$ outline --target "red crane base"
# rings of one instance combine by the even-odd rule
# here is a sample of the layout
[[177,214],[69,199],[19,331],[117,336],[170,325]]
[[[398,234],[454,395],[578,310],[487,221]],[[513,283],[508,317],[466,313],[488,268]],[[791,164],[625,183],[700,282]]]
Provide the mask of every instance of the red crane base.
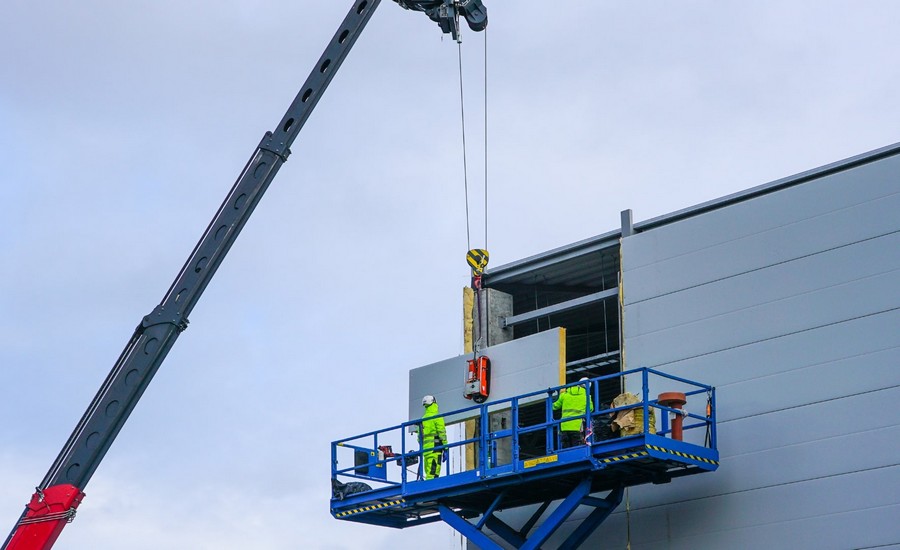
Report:
[[71,484],[60,484],[36,491],[26,508],[24,516],[20,520],[13,535],[10,540],[6,550],[49,550],[58,538],[66,524],[74,518],[75,511],[85,495],[81,490]]

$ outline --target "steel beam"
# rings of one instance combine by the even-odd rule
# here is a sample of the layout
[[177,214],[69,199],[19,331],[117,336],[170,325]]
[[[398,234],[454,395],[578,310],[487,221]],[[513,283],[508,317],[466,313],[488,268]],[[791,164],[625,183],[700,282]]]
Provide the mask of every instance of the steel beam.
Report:
[[582,367],[590,365],[598,365],[601,363],[610,363],[615,356],[617,359],[620,354],[620,350],[617,350],[608,352],[577,360],[566,363],[566,370],[576,370]]
[[535,310],[530,312],[503,318],[502,323],[503,328],[509,327],[531,321],[535,319],[585,306],[611,298],[618,296],[618,286],[610,289],[599,292]]

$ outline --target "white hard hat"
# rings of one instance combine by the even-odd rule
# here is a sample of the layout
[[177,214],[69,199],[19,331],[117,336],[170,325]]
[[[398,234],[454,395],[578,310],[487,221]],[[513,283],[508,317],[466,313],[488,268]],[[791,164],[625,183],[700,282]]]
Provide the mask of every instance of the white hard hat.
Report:
[[581,382],[587,381],[590,379],[587,377],[583,377],[578,381]]
[[435,397],[431,395],[425,395],[422,399],[422,405],[424,406],[428,406],[434,403],[435,403]]

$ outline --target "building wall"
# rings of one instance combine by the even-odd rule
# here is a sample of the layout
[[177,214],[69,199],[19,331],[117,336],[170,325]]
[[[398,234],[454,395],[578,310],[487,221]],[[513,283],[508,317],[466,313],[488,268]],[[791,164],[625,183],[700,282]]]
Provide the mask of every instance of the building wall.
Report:
[[[716,386],[720,467],[716,472],[678,478],[667,484],[630,488],[622,505],[597,530],[583,547],[651,549],[787,548],[835,549],[900,547],[900,335],[900,149],[896,146],[636,226],[636,233],[622,239],[623,332],[625,368],[649,367]],[[544,547],[554,549],[589,511],[581,508]],[[512,526],[520,526],[530,514],[528,510],[510,510],[499,515]],[[691,412],[703,411],[705,403],[688,403]]]
[[894,155],[660,226],[622,239],[626,368],[649,367],[717,386],[720,463],[718,472],[677,479],[665,486],[642,486],[629,490],[629,513],[621,508],[593,535],[593,548],[622,548],[629,534],[632,548],[867,548],[900,543],[900,358],[900,155]]

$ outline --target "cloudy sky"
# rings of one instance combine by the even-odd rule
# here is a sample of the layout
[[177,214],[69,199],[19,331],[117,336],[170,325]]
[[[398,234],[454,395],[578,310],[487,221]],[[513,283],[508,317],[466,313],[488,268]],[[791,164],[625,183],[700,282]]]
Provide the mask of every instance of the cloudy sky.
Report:
[[[78,549],[411,549],[460,548],[447,526],[435,525],[402,531],[339,522],[329,516],[329,441],[405,421],[408,370],[462,351],[460,288],[468,283],[457,47],[423,16],[384,1],[296,142],[290,157],[191,316],[191,321],[87,488],[87,498],[56,547]],[[156,306],[265,131],[274,128],[353,2],[349,0],[242,0],[179,2],[168,0],[4,0],[0,28],[0,183],[4,207],[0,235],[0,541],[16,520],[141,318]],[[614,229],[626,207],[641,221],[900,141],[900,52],[896,32],[900,3],[887,0],[609,2],[598,0],[488,0],[488,246],[494,267]],[[472,246],[484,246],[484,37],[467,32],[462,46],[466,104]]]

